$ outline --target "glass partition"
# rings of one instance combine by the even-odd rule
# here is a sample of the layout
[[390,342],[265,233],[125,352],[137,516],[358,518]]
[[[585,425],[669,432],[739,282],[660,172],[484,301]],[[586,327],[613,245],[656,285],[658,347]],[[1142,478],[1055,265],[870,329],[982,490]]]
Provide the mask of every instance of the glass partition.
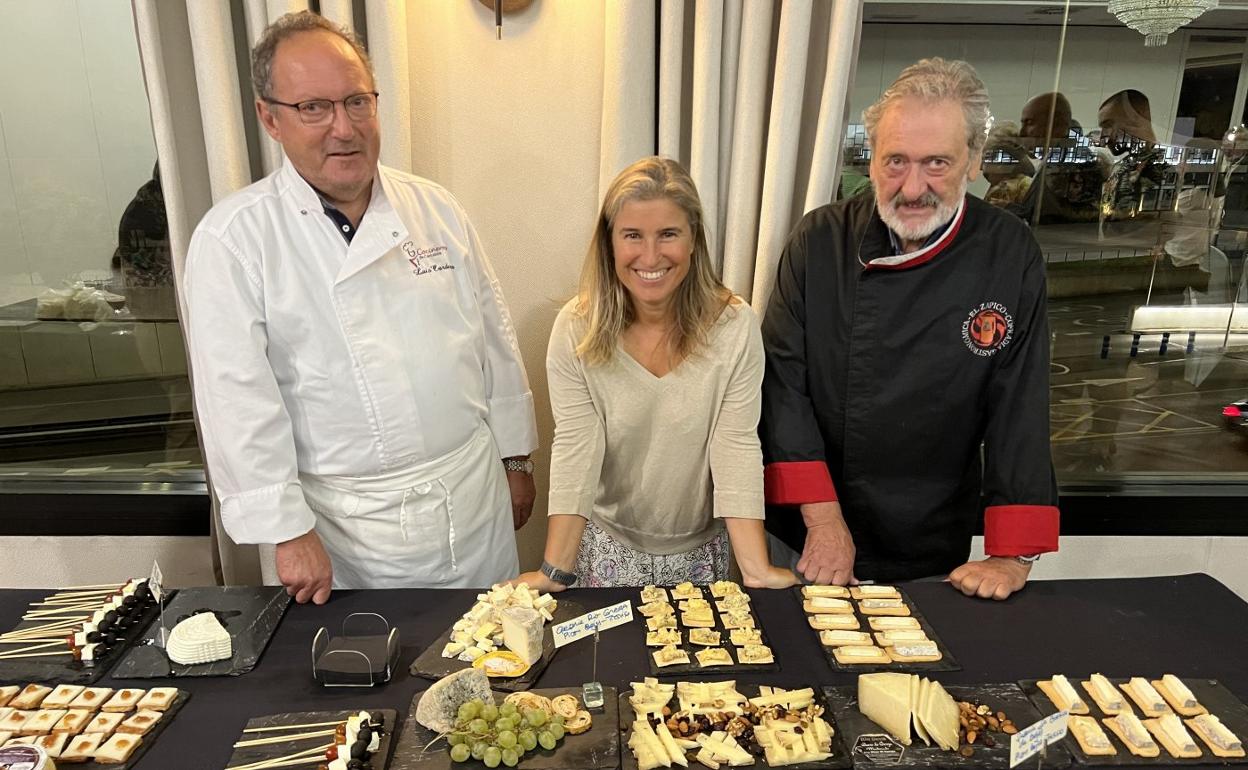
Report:
[[202,464],[193,424],[185,355],[177,316],[163,199],[131,8],[128,0],[101,0],[97,2],[2,2],[5,24],[0,29],[0,163],[0,484],[25,481],[202,481]]

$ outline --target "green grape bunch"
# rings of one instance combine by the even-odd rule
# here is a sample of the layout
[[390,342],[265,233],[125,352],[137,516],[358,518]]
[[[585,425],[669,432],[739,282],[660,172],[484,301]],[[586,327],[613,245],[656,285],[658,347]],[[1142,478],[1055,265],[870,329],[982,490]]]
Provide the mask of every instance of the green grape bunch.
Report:
[[455,729],[446,735],[451,759],[458,764],[471,760],[481,761],[488,768],[496,768],[501,764],[507,767],[516,767],[524,755],[540,747],[545,750],[553,750],[565,736],[564,716],[558,714],[552,715],[541,709],[526,709],[522,712],[514,704],[506,703],[496,707],[477,698],[461,704],[458,710]]

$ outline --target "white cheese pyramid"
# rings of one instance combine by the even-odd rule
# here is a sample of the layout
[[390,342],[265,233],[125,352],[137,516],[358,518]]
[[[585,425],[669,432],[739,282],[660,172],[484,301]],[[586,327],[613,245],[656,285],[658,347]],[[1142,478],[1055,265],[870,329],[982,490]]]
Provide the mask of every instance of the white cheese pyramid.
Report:
[[176,625],[170,634],[167,646],[167,652],[170,660],[178,664],[189,665],[205,663],[230,658],[232,654],[232,645],[229,633],[220,623],[212,612],[204,612],[190,617]]

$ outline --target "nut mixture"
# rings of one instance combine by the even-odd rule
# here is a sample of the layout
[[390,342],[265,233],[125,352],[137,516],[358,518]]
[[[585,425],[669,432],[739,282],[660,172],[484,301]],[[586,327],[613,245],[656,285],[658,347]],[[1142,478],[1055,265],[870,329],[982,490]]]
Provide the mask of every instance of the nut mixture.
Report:
[[1014,735],[1019,730],[1003,711],[994,712],[989,706],[965,701],[959,701],[959,734],[960,742],[959,755],[969,758],[974,755],[974,747],[978,745],[990,748],[996,746],[997,740],[992,734]]

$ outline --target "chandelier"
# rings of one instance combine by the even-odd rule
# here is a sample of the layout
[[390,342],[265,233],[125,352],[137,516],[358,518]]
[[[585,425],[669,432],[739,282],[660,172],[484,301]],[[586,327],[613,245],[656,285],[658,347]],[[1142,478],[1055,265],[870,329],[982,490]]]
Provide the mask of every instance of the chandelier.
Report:
[[1174,32],[1180,27],[1189,23],[1204,13],[1217,7],[1218,0],[1109,0],[1108,11],[1116,16],[1125,25],[1145,35],[1145,47],[1162,46],[1166,44],[1168,35]]

